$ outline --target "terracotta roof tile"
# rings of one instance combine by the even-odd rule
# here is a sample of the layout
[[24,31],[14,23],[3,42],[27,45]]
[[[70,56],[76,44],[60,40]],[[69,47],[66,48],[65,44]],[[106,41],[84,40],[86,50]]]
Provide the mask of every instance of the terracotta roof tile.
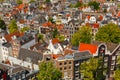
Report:
[[64,26],[65,25],[61,24],[57,26],[57,29],[60,30],[64,28]]
[[120,16],[120,10],[117,15],[119,18]]
[[93,26],[95,28],[99,28],[99,23],[94,23]]
[[59,42],[60,41],[56,38],[55,38],[52,40],[52,44],[55,44]]
[[19,37],[24,35],[25,34],[18,31],[15,32],[11,34],[8,34],[4,36],[7,41],[10,42],[12,40],[12,36],[16,36]]
[[86,50],[90,51],[91,54],[95,54],[97,50],[98,46],[96,45],[90,44],[80,43],[79,47],[79,51],[88,51]]

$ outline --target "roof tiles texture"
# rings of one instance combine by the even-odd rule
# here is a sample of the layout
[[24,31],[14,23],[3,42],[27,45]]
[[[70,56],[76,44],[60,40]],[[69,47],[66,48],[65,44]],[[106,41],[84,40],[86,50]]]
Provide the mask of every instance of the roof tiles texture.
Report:
[[97,50],[98,46],[96,45],[90,44],[80,43],[79,47],[79,51],[90,51],[91,54],[95,54]]

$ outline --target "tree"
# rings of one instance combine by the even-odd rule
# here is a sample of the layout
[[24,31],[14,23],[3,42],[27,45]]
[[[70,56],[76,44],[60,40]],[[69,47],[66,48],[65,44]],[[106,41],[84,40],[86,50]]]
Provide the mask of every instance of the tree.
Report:
[[52,23],[55,23],[55,20],[51,17],[49,17],[48,20],[49,21]]
[[29,27],[25,27],[21,29],[21,32],[24,32],[31,29]]
[[62,75],[62,73],[54,66],[52,62],[44,62],[44,61],[40,63],[39,67],[40,71],[37,76],[38,76],[38,80],[57,80],[61,79]]
[[[89,59],[89,60],[82,63],[81,62],[80,71],[82,75],[82,78],[85,80],[104,80],[105,76],[104,77],[103,72],[105,70],[101,69],[102,70],[104,70],[100,72],[100,71],[97,70],[101,67],[99,66],[102,66],[102,62],[100,61],[103,59],[99,58],[93,58]],[[97,73],[98,73],[98,74],[97,75]]]
[[61,36],[58,36],[59,41],[61,42],[65,40],[65,36],[63,35],[59,35]]
[[4,0],[0,0],[0,2],[4,2]]
[[78,46],[80,42],[83,43],[91,43],[92,36],[91,32],[91,28],[86,26],[82,26],[75,34],[74,33],[71,40],[71,44],[74,46]]
[[45,0],[46,3],[51,2],[50,0]]
[[97,10],[101,7],[99,7],[99,3],[95,1],[91,1],[87,4],[90,6],[91,6],[91,8],[95,9],[93,10]]
[[10,33],[12,33],[18,30],[18,28],[15,20],[11,20],[10,24],[8,25]]
[[6,25],[4,21],[0,19],[0,28],[4,30],[6,30]]
[[22,0],[17,0],[17,4],[22,4],[23,3]]
[[30,3],[34,3],[36,1],[34,0],[30,0],[29,4]]
[[45,37],[41,34],[39,34],[37,35],[38,39],[38,43],[40,41],[43,41],[43,37]]
[[95,78],[94,77],[95,75],[94,74],[96,73],[98,66],[98,59],[92,58],[91,59],[82,63],[80,67],[80,71],[83,76],[83,79],[86,80],[94,80]]
[[115,79],[116,80],[120,80],[120,69],[117,69],[115,72],[114,80]]
[[108,24],[100,28],[99,29],[99,30],[96,34],[95,39],[99,41],[108,42],[116,43],[120,43],[120,28],[118,27],[119,26],[112,23],[111,23],[109,24]]
[[115,71],[114,79],[116,80],[120,80],[120,56],[118,57],[117,58],[117,62],[118,62],[117,66],[118,66],[116,70]]
[[57,29],[56,27],[52,33],[52,37],[55,38],[57,37],[59,33]]
[[75,5],[75,8],[81,7],[82,5],[82,3],[81,2],[77,2]]

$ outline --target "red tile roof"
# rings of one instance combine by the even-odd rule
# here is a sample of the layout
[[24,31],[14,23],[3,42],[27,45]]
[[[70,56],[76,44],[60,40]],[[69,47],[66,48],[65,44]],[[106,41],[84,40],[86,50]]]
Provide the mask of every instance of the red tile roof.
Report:
[[58,38],[54,38],[52,41],[52,44],[55,44],[59,42]]
[[99,17],[100,21],[104,20],[103,19],[103,16],[101,14]]
[[98,46],[96,45],[90,44],[80,43],[79,47],[79,51],[86,51],[87,50],[91,52],[91,54],[95,54],[97,50]]
[[64,28],[64,25],[62,24],[58,25],[57,24],[57,29],[60,30]]
[[62,57],[64,55],[60,54],[52,54],[53,59],[57,59],[58,57]]
[[42,25],[42,26],[47,27],[52,26],[52,23],[51,22],[47,22],[43,24]]
[[120,16],[120,10],[117,15],[119,18]]
[[94,23],[93,26],[95,28],[99,28],[99,23]]
[[19,31],[17,31],[11,34],[8,34],[4,36],[7,41],[10,42],[12,40],[12,36],[16,36],[19,37],[24,35],[25,34]]
[[89,16],[91,15],[87,16],[88,20],[89,20],[91,16]]

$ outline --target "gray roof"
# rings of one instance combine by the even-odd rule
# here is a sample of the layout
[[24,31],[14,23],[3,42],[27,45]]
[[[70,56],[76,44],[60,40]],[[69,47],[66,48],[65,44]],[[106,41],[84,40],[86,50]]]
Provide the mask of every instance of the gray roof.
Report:
[[31,35],[33,34],[27,33],[25,33],[25,35],[21,37],[17,38],[17,40],[19,40],[21,45],[22,45],[34,39],[35,38]]
[[2,44],[3,46],[8,48],[11,47],[11,44],[7,42],[8,43],[4,43]]
[[27,70],[28,71],[30,71],[30,69],[23,67],[19,65],[13,64],[15,65],[11,65],[13,66],[7,64],[1,63],[0,64],[0,69],[4,70],[8,70],[10,76],[11,75],[16,74],[16,73]]
[[29,62],[27,59],[29,59],[31,63],[36,64],[38,64],[39,59],[41,61],[43,58],[43,54],[41,53],[35,52],[27,49],[21,48],[19,52],[18,59],[23,60]]
[[85,59],[93,57],[92,56],[89,51],[86,51],[82,52],[75,52],[74,55],[74,59],[76,60],[81,59]]

